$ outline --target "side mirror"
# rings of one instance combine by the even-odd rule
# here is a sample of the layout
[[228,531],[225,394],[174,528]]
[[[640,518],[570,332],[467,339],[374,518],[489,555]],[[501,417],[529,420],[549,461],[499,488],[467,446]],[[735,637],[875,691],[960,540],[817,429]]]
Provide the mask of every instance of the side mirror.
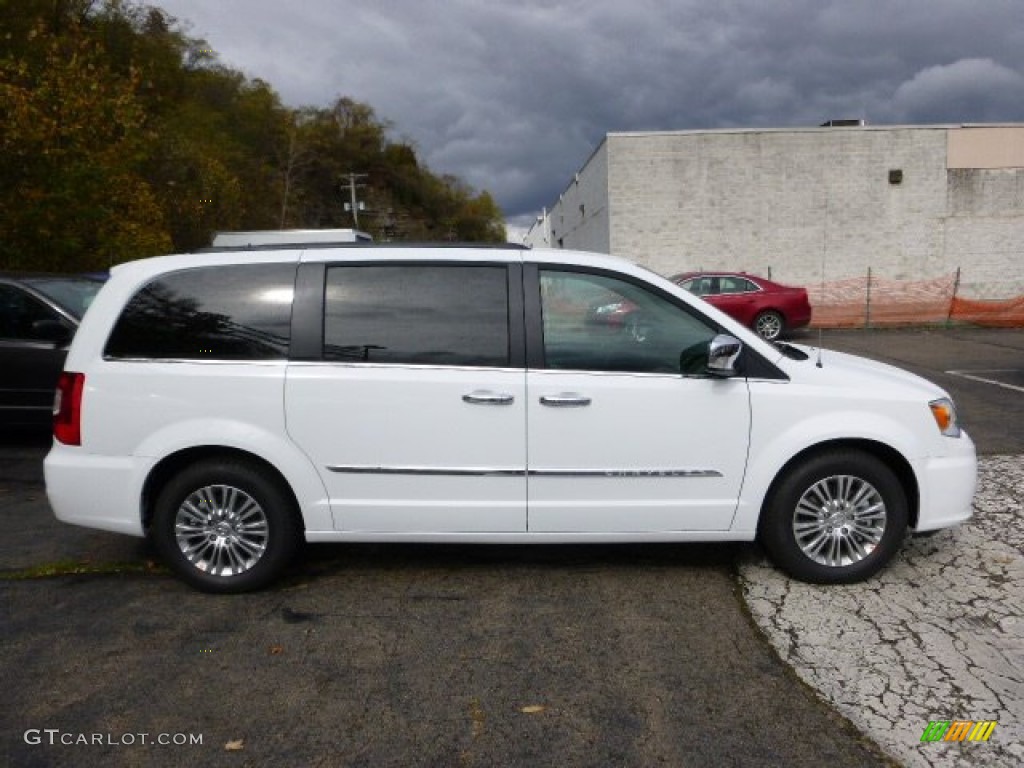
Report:
[[734,337],[724,334],[719,334],[709,342],[707,356],[707,370],[710,375],[721,378],[727,378],[736,375],[735,364],[742,350],[742,343]]
[[73,335],[72,331],[68,327],[56,320],[48,319],[42,319],[33,322],[31,327],[33,335],[36,339],[53,343],[59,347],[66,346],[71,340]]

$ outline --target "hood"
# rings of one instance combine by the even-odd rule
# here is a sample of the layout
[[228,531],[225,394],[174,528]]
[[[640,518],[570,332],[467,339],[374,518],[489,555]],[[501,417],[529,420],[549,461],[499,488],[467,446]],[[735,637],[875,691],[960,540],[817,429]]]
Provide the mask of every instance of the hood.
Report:
[[821,349],[821,368],[817,367],[820,352],[817,348],[803,345],[789,344],[809,356],[806,360],[794,360],[783,356],[775,363],[795,380],[810,383],[832,384],[848,388],[874,390],[884,389],[894,393],[899,390],[912,397],[924,397],[930,400],[942,397],[949,397],[948,393],[936,384],[918,375],[889,364],[850,354],[827,349]]

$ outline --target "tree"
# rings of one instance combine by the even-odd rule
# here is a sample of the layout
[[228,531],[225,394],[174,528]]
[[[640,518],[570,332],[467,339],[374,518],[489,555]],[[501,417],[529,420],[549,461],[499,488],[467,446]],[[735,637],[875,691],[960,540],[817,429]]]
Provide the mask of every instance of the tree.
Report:
[[390,127],[370,106],[342,96],[327,108],[287,109],[271,86],[221,64],[206,41],[184,35],[176,21],[158,8],[117,0],[0,0],[0,267],[91,271],[121,260],[206,246],[216,229],[351,226],[340,183],[350,173],[366,174],[360,196],[369,209],[359,223],[378,238],[496,240],[505,237],[500,212],[487,192],[477,195],[457,178],[436,176],[418,160],[414,146],[389,139]]
[[97,269],[123,259],[165,251],[170,244],[163,227],[163,216],[150,190],[134,171],[144,147],[144,115],[135,97],[136,73],[122,79],[110,72],[102,47],[81,32],[72,19],[58,37],[41,21],[27,30],[25,42],[36,49],[36,55],[17,58],[9,54],[0,59],[0,177],[6,181],[0,192],[0,261],[10,267],[26,269]]

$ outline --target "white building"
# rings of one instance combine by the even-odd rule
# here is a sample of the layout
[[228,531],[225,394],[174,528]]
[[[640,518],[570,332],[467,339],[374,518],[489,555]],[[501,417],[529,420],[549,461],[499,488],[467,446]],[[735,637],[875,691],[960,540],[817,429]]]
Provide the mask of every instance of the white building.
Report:
[[869,126],[609,134],[549,210],[545,210],[527,237],[528,244],[606,252],[631,258],[664,274],[703,268],[741,269],[797,284],[816,283],[824,276],[830,281],[873,273],[897,280],[929,279],[961,271],[961,294],[981,298],[1000,298],[1024,294],[1024,124],[965,126]]

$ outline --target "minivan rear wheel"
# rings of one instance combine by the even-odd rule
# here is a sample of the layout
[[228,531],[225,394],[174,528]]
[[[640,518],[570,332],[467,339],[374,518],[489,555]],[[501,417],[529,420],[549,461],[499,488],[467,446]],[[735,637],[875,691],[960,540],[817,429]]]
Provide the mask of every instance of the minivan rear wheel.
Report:
[[906,532],[909,514],[906,493],[894,472],[875,456],[857,450],[845,449],[818,454],[792,468],[780,479],[763,509],[758,538],[774,562],[794,578],[813,583],[849,583],[867,579],[886,565],[897,552]]
[[297,549],[300,536],[295,520],[294,501],[281,488],[250,465],[228,459],[191,465],[177,474],[166,484],[157,497],[151,531],[155,545],[170,568],[190,585],[206,592],[229,593],[251,591],[265,586],[279,576]]

